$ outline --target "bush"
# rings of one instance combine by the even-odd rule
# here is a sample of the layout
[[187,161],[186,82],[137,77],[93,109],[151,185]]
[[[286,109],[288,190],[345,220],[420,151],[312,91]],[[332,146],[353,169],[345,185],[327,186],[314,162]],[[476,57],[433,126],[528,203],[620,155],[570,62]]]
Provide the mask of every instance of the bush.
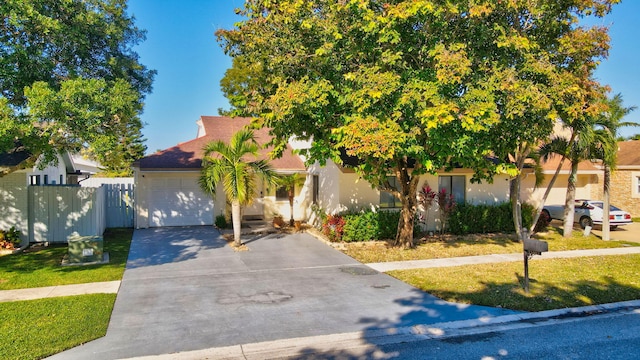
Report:
[[[357,213],[350,213],[343,215],[344,223],[342,237],[342,241],[349,242],[394,239],[396,236],[400,213],[396,211],[381,211],[373,212],[372,209]],[[419,232],[419,225],[417,221],[414,224],[414,235]]]
[[224,215],[217,215],[215,219],[215,226],[218,228],[223,229],[228,228],[229,225]]
[[9,230],[0,230],[0,249],[14,249],[19,245],[21,241],[20,236],[20,232],[16,228],[12,226]]
[[[449,219],[448,228],[451,233],[457,235],[461,235],[479,233],[493,233],[498,232],[511,233],[515,232],[511,206],[510,202],[507,202],[496,205],[486,205],[458,204],[452,212]],[[522,204],[522,213],[523,225],[526,229],[531,225],[533,218],[534,207],[528,204]]]
[[322,227],[322,232],[328,237],[330,241],[334,241],[337,242],[342,240],[343,234],[343,230],[345,223],[343,216],[339,215],[327,215],[323,222]]

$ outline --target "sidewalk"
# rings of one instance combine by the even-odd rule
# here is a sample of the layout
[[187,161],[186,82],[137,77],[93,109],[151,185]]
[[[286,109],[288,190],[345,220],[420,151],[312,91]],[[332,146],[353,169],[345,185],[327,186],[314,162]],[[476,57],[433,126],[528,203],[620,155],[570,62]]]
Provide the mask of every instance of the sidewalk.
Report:
[[[99,293],[117,293],[120,286],[120,281],[111,281],[80,284],[11,290],[0,290],[0,302],[20,301],[63,296],[69,296]],[[364,264],[377,271],[384,272],[396,270],[423,268],[447,267],[493,263],[523,261],[523,253],[513,253],[511,254],[499,254],[422,260],[415,260],[392,262],[369,263]],[[562,251],[544,253],[540,256],[534,256],[531,261],[559,258],[566,258],[615,255],[640,254],[640,247],[620,247],[620,248]]]

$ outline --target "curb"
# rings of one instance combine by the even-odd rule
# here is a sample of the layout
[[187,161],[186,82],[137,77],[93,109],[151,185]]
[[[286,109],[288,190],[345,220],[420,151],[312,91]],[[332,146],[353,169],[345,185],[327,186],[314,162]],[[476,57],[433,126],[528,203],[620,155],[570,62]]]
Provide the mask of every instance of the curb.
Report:
[[128,360],[170,360],[207,359],[276,359],[326,353],[349,350],[355,353],[366,349],[370,351],[372,347],[425,340],[438,340],[463,336],[552,324],[564,321],[574,321],[591,316],[608,315],[631,313],[640,314],[640,299],[622,302],[581,307],[500,316],[491,318],[483,318],[408,327],[374,330],[366,333],[356,332],[287,339],[222,347],[168,354],[128,358]]

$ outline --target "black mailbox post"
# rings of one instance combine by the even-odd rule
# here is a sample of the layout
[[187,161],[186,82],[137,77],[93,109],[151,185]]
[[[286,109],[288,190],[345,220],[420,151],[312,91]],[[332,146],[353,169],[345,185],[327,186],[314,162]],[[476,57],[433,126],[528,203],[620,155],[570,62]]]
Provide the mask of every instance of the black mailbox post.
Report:
[[537,240],[529,238],[528,233],[522,233],[526,235],[523,236],[524,270],[524,282],[525,292],[528,293],[529,291],[529,283],[528,260],[534,255],[540,255],[544,252],[548,252],[548,243],[544,241]]

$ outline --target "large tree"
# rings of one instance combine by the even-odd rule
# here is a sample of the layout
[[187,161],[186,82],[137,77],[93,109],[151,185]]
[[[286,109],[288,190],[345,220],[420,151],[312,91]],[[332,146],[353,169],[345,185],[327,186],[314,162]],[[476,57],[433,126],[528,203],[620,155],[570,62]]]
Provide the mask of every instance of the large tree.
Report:
[[271,185],[278,185],[278,177],[266,160],[257,158],[260,147],[256,141],[254,134],[251,130],[243,129],[234,134],[228,143],[219,140],[208,143],[204,148],[203,164],[199,181],[200,186],[206,193],[210,194],[215,198],[220,185],[232,207],[232,222],[234,234],[234,241],[238,246],[242,244],[241,239],[241,207],[251,204],[256,197],[257,181],[261,180]]
[[[314,140],[307,159],[323,161],[329,158],[339,163],[343,154],[357,158],[359,162],[355,169],[361,176],[379,188],[393,193],[403,202],[396,243],[411,247],[419,176],[461,166],[476,169],[474,181],[499,173],[517,174],[518,170],[511,161],[523,162],[537,140],[550,134],[555,102],[560,101],[559,88],[570,88],[564,75],[572,73],[563,59],[599,56],[591,53],[591,34],[575,29],[576,14],[606,13],[612,0],[587,0],[578,2],[536,1],[399,1],[353,0],[282,1],[248,0],[240,13],[247,18],[232,29],[217,32],[227,52],[234,58],[234,64],[223,86],[232,106],[232,113],[255,116],[270,129],[281,149],[291,135]],[[395,176],[398,189],[389,185],[388,176]],[[490,155],[498,155],[503,162],[488,161]],[[583,39],[585,50],[577,47],[578,39]],[[514,150],[520,151],[516,159],[512,156]]]
[[102,162],[110,165],[121,161],[118,148],[126,144],[127,151],[134,149],[135,157],[139,156],[141,122],[139,118],[145,94],[149,93],[155,72],[142,65],[132,47],[144,39],[144,32],[136,27],[133,18],[127,14],[126,0],[5,0],[0,3],[0,151],[6,151],[19,145],[31,155],[25,162],[25,167],[39,158],[45,164],[55,160],[58,154],[65,151],[79,152],[88,148]]

